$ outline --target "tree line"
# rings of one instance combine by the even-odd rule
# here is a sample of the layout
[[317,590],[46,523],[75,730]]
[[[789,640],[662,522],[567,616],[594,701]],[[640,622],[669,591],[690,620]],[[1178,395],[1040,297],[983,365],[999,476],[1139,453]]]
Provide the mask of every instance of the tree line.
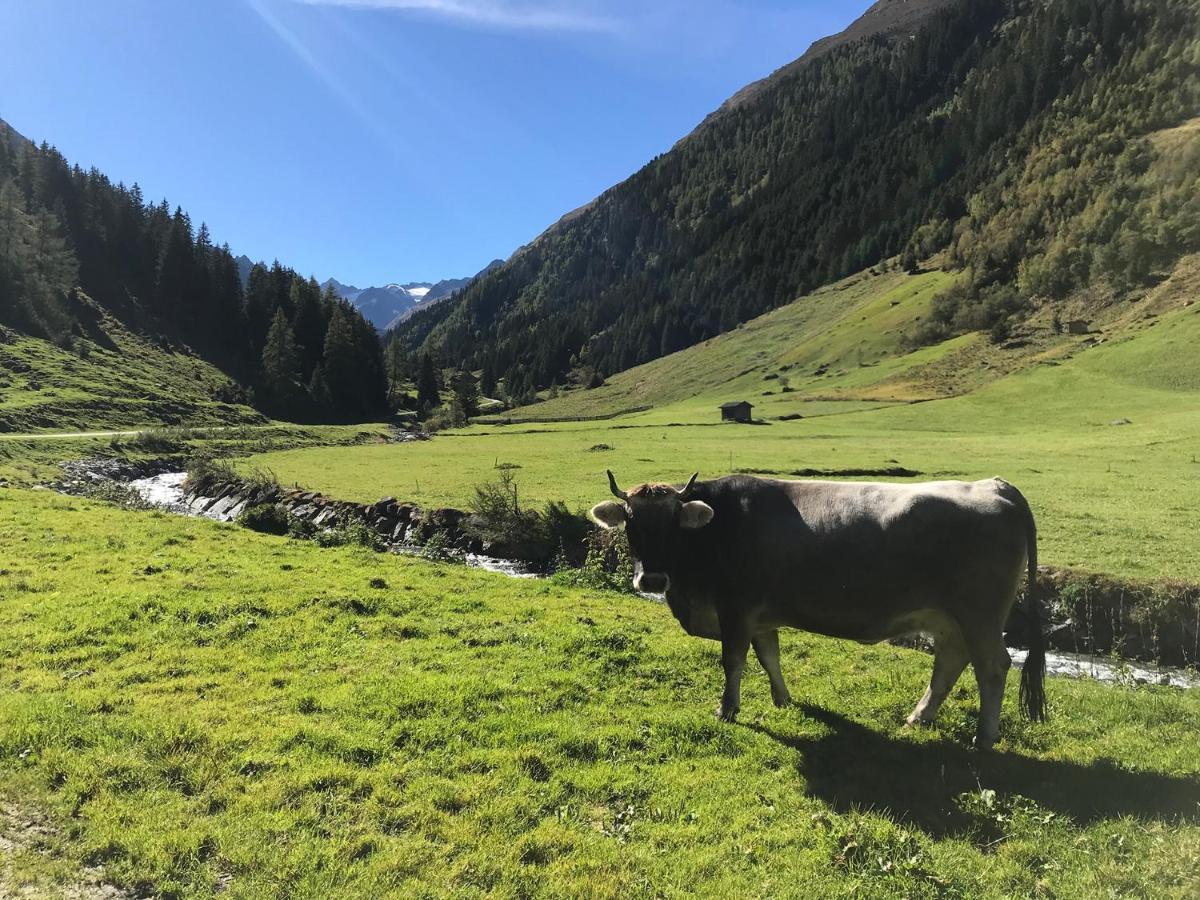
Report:
[[97,336],[83,311],[81,292],[130,328],[148,336],[183,344],[248,388],[246,399],[275,416],[310,420],[349,420],[376,417],[387,411],[387,385],[381,344],[375,331],[351,305],[279,263],[254,265],[244,287],[238,265],[227,244],[217,245],[203,222],[197,229],[182,208],[146,201],[139,187],[114,183],[99,170],[70,165],[54,147],[26,142],[0,122],[0,321],[68,348]]

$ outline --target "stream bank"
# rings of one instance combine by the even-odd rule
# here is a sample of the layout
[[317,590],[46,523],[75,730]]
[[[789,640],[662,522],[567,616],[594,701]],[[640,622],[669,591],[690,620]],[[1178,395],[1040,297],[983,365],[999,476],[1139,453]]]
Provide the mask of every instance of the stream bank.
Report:
[[[1037,587],[1047,613],[1050,673],[1126,684],[1166,684],[1182,687],[1200,687],[1200,586],[1168,583],[1146,585],[1070,570],[1040,567]],[[173,460],[127,463],[109,461],[98,468],[85,461],[64,467],[71,477],[55,487],[71,494],[81,481],[119,480],[149,505],[183,514],[233,522],[246,509],[264,505],[277,505],[293,518],[317,530],[353,526],[369,528],[384,548],[399,553],[422,553],[426,543],[434,534],[441,549],[470,565],[516,577],[537,577],[540,567],[501,551],[514,549],[498,543],[490,545],[471,533],[472,513],[452,508],[424,509],[389,497],[369,505],[331,499],[319,493],[224,475],[203,477],[191,483]],[[1026,647],[1027,623],[1019,601],[1010,619],[1007,636],[1010,648]],[[1014,664],[1024,662],[1024,650],[1013,650]]]

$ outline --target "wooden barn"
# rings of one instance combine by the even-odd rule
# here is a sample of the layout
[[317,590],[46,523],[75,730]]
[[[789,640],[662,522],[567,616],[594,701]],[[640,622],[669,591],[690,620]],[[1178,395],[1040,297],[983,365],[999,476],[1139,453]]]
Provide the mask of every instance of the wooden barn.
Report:
[[748,423],[752,421],[752,404],[746,401],[733,401],[722,404],[720,407],[721,417],[722,421],[731,421],[735,422]]

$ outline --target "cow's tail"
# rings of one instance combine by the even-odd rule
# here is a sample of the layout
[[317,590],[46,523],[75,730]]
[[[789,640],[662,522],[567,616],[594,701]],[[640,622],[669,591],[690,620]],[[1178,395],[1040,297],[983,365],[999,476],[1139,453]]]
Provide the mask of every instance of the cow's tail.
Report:
[[1025,598],[1029,649],[1021,674],[1019,692],[1019,705],[1025,716],[1034,721],[1044,721],[1047,715],[1044,685],[1046,662],[1045,637],[1043,633],[1041,607],[1037,594],[1037,531],[1034,516],[1024,496],[1013,487],[1013,492],[1019,500],[1026,526],[1028,581]]

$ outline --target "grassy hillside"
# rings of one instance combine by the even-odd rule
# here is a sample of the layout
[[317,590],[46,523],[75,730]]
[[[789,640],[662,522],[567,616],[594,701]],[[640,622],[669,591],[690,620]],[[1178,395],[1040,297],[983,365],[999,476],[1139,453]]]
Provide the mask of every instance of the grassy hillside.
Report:
[[[853,409],[857,400],[894,401],[930,398],[939,394],[925,386],[893,385],[882,388],[878,384],[951,351],[958,342],[906,353],[913,334],[929,311],[933,296],[953,283],[954,277],[938,270],[913,276],[894,270],[880,276],[865,272],[822,289],[708,341],[617,374],[597,389],[575,389],[552,400],[517,409],[508,417],[517,421],[546,421],[608,416],[644,407],[669,407],[676,420],[710,422],[716,406],[729,399],[748,399],[756,405],[757,418],[775,418],[782,414]],[[505,420],[504,415],[482,421]]]
[[[695,469],[710,477],[735,469],[778,474],[881,472],[903,467],[926,477],[983,478],[999,474],[1021,486],[1039,516],[1043,561],[1131,577],[1200,579],[1200,561],[1193,552],[1194,511],[1200,504],[1200,409],[1194,351],[1200,332],[1200,260],[1190,258],[1167,280],[1135,303],[1069,307],[1093,319],[1096,335],[1056,335],[1046,321],[1035,319],[1011,349],[970,337],[860,368],[846,365],[860,347],[855,327],[919,304],[936,275],[886,276],[832,288],[829,296],[846,304],[821,335],[792,333],[787,317],[807,314],[803,303],[770,314],[723,338],[616,377],[608,387],[557,400],[558,409],[575,414],[616,410],[641,397],[639,384],[676,399],[652,410],[600,421],[474,427],[421,443],[337,449],[316,448],[254,456],[246,464],[336,496],[366,501],[389,495],[429,504],[470,505],[474,486],[495,477],[497,463],[511,464],[525,500],[563,499],[581,508],[606,496],[606,467],[628,483],[651,479],[684,479]],[[808,418],[751,425],[717,424],[719,401],[750,398],[770,417],[801,410]],[[804,358],[794,393],[779,394],[778,380],[763,381],[789,358]],[[981,384],[968,393],[919,403],[885,403],[883,398],[956,389]],[[814,361],[831,362],[828,376],[812,376]],[[766,399],[748,393],[751,386],[776,392]]]
[[265,422],[265,417],[236,400],[244,393],[222,372],[187,351],[134,334],[109,315],[97,312],[94,326],[71,339],[68,349],[48,341],[0,328],[0,432],[19,432],[124,429],[138,426],[186,423],[190,425],[248,424]]
[[50,894],[85,862],[141,897],[224,897],[539,896],[1014,896],[1188,896],[1199,866],[1200,698],[1195,692],[1056,680],[1049,686],[1054,719],[1034,727],[1015,717],[1015,690],[1006,697],[1001,744],[991,756],[968,751],[976,703],[973,682],[964,678],[934,729],[912,732],[897,727],[928,681],[929,657],[893,647],[869,647],[788,633],[782,662],[800,706],[776,711],[757,666],[748,673],[742,725],[724,726],[711,717],[720,679],[716,645],[685,637],[663,605],[359,550],[322,548],[203,521],[121,510],[41,493],[0,491],[0,806],[17,822],[40,822],[35,849],[14,849],[0,878],[0,894]]

